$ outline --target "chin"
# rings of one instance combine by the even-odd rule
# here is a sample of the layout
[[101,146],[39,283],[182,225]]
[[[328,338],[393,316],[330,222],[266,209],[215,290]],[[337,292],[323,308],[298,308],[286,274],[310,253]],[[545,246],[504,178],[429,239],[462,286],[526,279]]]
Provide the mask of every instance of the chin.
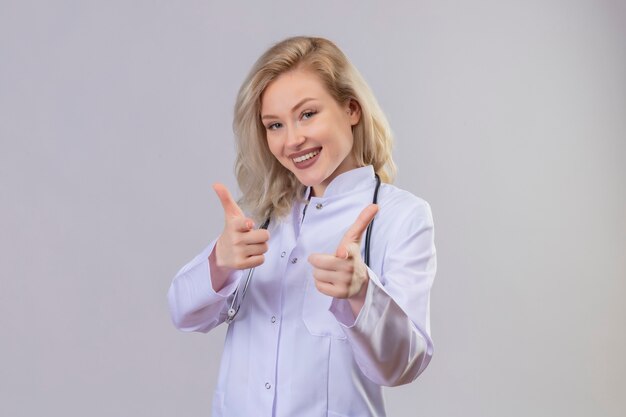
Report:
[[332,173],[328,173],[321,167],[311,167],[306,170],[299,170],[291,166],[284,165],[296,178],[301,184],[308,187],[311,186],[317,186],[323,183]]
[[310,187],[319,185],[322,182],[309,179],[301,179],[299,178],[300,183],[305,186]]

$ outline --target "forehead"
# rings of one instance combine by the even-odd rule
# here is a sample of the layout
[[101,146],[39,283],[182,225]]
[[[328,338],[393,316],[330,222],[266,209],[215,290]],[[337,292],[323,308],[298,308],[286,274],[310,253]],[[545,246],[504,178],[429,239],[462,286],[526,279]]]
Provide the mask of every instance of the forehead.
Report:
[[303,98],[307,97],[322,100],[332,99],[320,78],[316,74],[311,71],[299,69],[287,72],[282,74],[270,83],[265,89],[261,98],[261,109],[262,113],[273,113],[291,110],[292,106],[298,102]]

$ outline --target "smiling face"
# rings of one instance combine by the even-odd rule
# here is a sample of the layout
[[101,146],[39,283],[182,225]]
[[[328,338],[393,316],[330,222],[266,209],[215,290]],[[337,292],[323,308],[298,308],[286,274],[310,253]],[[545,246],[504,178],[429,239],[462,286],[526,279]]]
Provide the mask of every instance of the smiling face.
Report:
[[294,174],[302,184],[313,187],[314,196],[322,196],[328,184],[338,175],[358,167],[351,152],[353,144],[352,126],[357,124],[361,116],[359,104],[353,100],[340,104],[329,94],[320,78],[313,72],[301,69],[297,69],[282,74],[269,84],[264,91],[261,102],[261,118],[266,130],[269,149],[279,162]]

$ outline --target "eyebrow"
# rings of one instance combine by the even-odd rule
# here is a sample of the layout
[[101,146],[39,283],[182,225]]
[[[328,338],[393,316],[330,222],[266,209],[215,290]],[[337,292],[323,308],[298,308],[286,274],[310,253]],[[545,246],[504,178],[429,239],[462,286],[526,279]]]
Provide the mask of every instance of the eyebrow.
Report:
[[[301,106],[305,103],[311,100],[315,100],[315,98],[308,97],[299,101],[291,110],[291,112],[295,111],[297,108]],[[263,119],[278,118],[277,116],[271,115],[264,115],[260,118],[263,120]]]

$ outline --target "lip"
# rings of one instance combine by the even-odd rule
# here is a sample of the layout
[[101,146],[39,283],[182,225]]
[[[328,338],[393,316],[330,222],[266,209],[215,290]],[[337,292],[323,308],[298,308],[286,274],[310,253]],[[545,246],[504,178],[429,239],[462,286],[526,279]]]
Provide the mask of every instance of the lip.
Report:
[[323,148],[321,147],[316,147],[314,148],[309,148],[299,152],[293,153],[289,155],[288,154],[288,158],[293,159],[307,154],[315,151],[319,151]]
[[[316,148],[312,148],[290,155],[293,164],[296,169],[306,169],[310,167],[317,162],[321,154],[322,147],[318,147]],[[311,158],[301,162],[297,162],[293,161],[293,158],[297,158],[299,156],[305,155],[311,152],[318,152],[315,156]]]

